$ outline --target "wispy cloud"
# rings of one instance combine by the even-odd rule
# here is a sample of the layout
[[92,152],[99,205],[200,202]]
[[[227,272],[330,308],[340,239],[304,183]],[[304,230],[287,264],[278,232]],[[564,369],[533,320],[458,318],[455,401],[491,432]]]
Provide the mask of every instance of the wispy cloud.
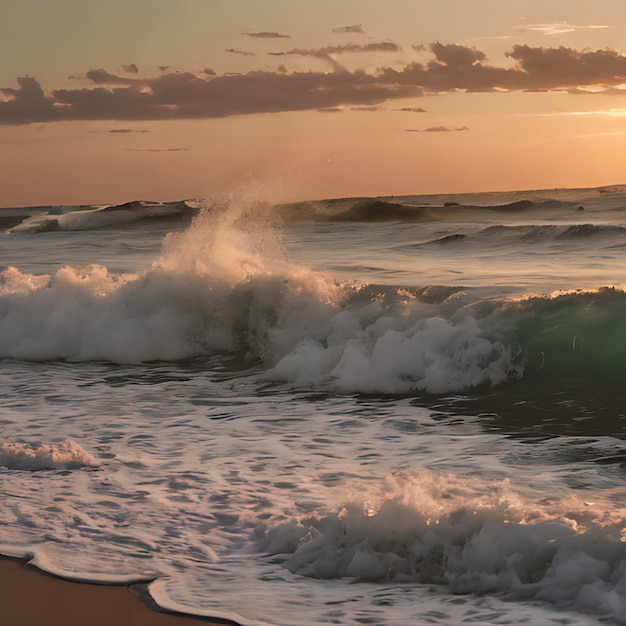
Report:
[[405,132],[420,133],[443,133],[464,131],[468,131],[470,129],[466,126],[454,128],[450,128],[446,126],[435,126],[422,129],[406,129]]
[[109,133],[118,134],[144,133],[148,133],[150,131],[143,129],[132,129],[123,128],[119,129],[112,129],[108,131]]
[[248,31],[240,34],[251,37],[255,38],[272,39],[276,39],[291,38],[291,35],[282,34],[277,32],[263,31]]
[[361,24],[357,25],[354,25],[338,27],[333,28],[332,31],[334,33],[354,33],[363,34],[364,32]]
[[256,54],[255,52],[242,50],[238,49],[230,48],[229,49],[225,49],[226,52],[245,56],[255,56]]
[[135,152],[181,152],[190,151],[190,148],[126,148],[126,151]]
[[267,53],[274,56],[309,56],[327,61],[336,71],[344,71],[342,66],[335,60],[335,56],[346,54],[363,53],[376,53],[397,52],[401,50],[399,46],[392,42],[375,42],[363,45],[353,44],[349,44],[325,47],[312,49],[298,48],[286,51]]
[[404,107],[400,108],[394,109],[394,111],[408,112],[417,113],[423,113],[427,112],[426,109],[419,107]]
[[524,24],[516,27],[516,30],[523,33],[531,31],[540,32],[548,36],[574,32],[578,30],[599,29],[605,29],[609,27],[608,25],[597,25],[593,24],[589,25],[572,25],[566,22],[552,22],[554,23],[532,24]]
[[605,109],[589,111],[576,111],[558,112],[553,115],[574,116],[595,116],[618,117],[626,117],[626,108],[612,108],[608,109]]

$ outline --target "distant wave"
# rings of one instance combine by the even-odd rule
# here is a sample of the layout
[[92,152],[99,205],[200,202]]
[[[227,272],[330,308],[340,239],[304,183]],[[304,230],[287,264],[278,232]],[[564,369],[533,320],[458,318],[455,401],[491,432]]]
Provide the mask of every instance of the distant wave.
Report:
[[460,220],[471,220],[478,217],[501,213],[505,215],[513,213],[552,212],[572,211],[575,207],[571,202],[545,200],[541,201],[520,200],[511,203],[480,206],[459,204],[455,202],[447,202],[441,205],[414,205],[384,199],[368,198],[357,198],[296,203],[276,206],[275,210],[280,216],[289,221],[351,222],[360,223],[397,222],[424,222]]
[[[288,222],[306,221],[340,223],[424,222],[473,221],[498,215],[506,216],[538,213],[544,216],[551,214],[566,215],[581,208],[577,203],[563,200],[532,200],[524,199],[511,202],[490,204],[486,201],[497,199],[487,195],[484,204],[466,204],[451,201],[429,204],[422,203],[429,196],[408,196],[396,199],[391,197],[369,198],[345,198],[299,202],[274,205],[265,205],[264,210]],[[18,209],[0,209],[0,231],[33,233],[75,230],[93,230],[103,228],[121,228],[143,220],[170,219],[188,220],[193,217],[204,204],[211,205],[211,201],[186,200],[173,202],[132,201],[116,205],[99,206],[93,205],[74,207],[29,207]]]
[[480,230],[474,234],[460,233],[452,233],[427,241],[414,244],[413,247],[417,248],[433,245],[448,245],[452,244],[467,245],[474,243],[484,245],[486,241],[491,245],[498,245],[498,243],[524,242],[526,244],[535,242],[542,243],[551,240],[557,241],[574,240],[592,237],[612,237],[621,238],[626,237],[626,229],[618,226],[587,224],[589,223],[572,225],[524,225],[514,226],[494,225]]
[[0,230],[5,230],[9,232],[38,233],[60,231],[72,231],[95,230],[105,228],[121,228],[137,222],[147,220],[151,221],[165,219],[190,219],[198,212],[198,207],[188,201],[166,202],[131,201],[123,204],[100,207],[89,206],[83,207],[44,207],[0,210]]

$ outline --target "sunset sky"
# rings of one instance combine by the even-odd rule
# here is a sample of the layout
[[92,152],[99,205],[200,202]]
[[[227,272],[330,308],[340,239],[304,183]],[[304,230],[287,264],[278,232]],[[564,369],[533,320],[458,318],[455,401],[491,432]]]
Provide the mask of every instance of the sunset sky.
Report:
[[268,188],[276,200],[593,186],[626,182],[626,12],[623,0],[522,0],[513,3],[500,0],[316,0],[54,0],[4,0],[0,25],[0,206],[121,202],[134,199],[165,200],[211,196],[251,182]]

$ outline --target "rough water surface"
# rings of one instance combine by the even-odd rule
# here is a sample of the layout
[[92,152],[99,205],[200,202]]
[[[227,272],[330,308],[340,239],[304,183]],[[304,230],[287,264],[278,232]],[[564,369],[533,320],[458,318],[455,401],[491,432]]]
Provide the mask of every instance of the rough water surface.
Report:
[[149,590],[158,605],[185,612],[228,618],[243,624],[569,624],[626,623],[626,449],[624,283],[626,189],[610,189],[342,200],[274,206],[246,195],[200,202],[0,210],[0,398],[0,553],[31,557],[38,567],[69,578],[103,581],[153,580]]

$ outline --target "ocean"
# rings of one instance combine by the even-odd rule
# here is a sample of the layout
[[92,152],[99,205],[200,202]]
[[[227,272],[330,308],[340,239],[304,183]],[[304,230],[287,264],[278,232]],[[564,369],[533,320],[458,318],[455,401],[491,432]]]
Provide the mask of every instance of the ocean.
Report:
[[253,189],[204,200],[0,209],[0,554],[29,559],[33,565],[64,578],[105,583],[144,583],[155,603],[166,609],[231,620],[243,626],[462,624],[626,624],[626,185],[591,189],[560,189],[504,193],[357,198],[275,204]]

